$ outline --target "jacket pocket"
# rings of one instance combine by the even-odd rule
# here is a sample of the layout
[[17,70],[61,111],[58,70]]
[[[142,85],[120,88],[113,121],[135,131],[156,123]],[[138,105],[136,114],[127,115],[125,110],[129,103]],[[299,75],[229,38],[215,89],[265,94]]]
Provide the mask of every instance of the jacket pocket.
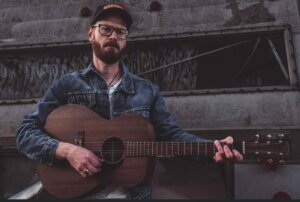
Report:
[[150,113],[150,107],[144,106],[146,107],[135,107],[128,110],[124,111],[120,113],[115,113],[115,115],[121,115],[127,113],[133,112],[138,114],[143,117],[147,119],[149,119]]
[[94,92],[69,92],[67,95],[68,99],[68,103],[71,104],[77,104],[85,106],[89,108],[91,108],[95,106],[96,104],[96,93]]

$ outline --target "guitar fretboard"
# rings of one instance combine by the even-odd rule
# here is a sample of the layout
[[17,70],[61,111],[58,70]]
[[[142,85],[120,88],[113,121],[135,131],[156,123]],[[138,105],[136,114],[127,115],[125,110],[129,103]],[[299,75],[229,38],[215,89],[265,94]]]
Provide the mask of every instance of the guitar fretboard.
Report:
[[205,142],[126,142],[125,145],[125,155],[128,157],[151,157],[149,156],[156,157],[164,157],[185,156],[208,155],[210,155],[215,154],[216,150],[212,142]]

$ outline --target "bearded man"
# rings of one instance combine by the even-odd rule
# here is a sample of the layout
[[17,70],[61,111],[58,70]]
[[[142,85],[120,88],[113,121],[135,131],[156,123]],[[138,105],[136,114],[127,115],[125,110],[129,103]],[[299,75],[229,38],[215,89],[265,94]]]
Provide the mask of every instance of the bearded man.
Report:
[[[66,74],[52,84],[36,107],[33,112],[27,115],[22,122],[17,133],[17,145],[20,151],[27,155],[31,159],[54,167],[57,159],[67,160],[70,165],[84,178],[91,177],[100,172],[103,162],[101,158],[91,151],[83,147],[56,139],[50,136],[43,129],[48,115],[55,109],[63,105],[70,104],[78,104],[86,106],[101,116],[106,119],[113,119],[127,112],[135,112],[147,119],[153,124],[156,134],[157,140],[164,141],[184,141],[195,142],[208,141],[200,137],[189,133],[180,128],[177,124],[173,115],[168,112],[165,103],[158,86],[149,81],[143,79],[131,74],[125,64],[120,60],[126,46],[129,30],[132,24],[132,17],[124,7],[118,3],[108,3],[98,7],[93,17],[88,33],[88,38],[92,46],[93,54],[92,61],[88,67],[81,70]],[[135,187],[129,188],[114,186],[108,186],[92,195],[93,198],[117,198],[148,199],[152,197],[151,184],[151,180]],[[240,160],[244,157],[236,150],[230,150],[227,144],[232,144],[233,140],[230,136],[225,139],[220,141],[215,140],[214,144],[217,150],[213,159],[217,162],[221,161],[225,158],[236,158]],[[222,146],[221,141],[226,144]]]

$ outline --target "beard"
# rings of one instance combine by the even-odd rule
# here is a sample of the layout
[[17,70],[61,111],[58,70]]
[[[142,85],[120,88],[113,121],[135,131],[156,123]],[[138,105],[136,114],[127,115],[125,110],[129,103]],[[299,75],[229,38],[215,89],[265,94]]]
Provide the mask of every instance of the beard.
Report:
[[93,51],[98,58],[106,64],[114,64],[120,61],[122,55],[124,51],[124,48],[121,49],[117,42],[113,41],[110,41],[104,44],[102,48],[100,44],[95,40],[93,40],[92,43],[92,47]]

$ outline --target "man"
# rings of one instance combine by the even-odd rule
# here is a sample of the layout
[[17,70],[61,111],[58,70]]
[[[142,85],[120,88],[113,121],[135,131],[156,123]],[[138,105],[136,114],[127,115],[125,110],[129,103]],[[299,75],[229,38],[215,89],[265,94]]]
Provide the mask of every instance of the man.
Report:
[[[21,124],[17,133],[17,145],[20,151],[27,155],[29,158],[52,166],[56,159],[65,159],[83,177],[90,177],[101,171],[102,161],[92,152],[84,148],[65,142],[60,141],[49,136],[42,130],[48,115],[58,107],[69,103],[85,105],[106,119],[112,119],[126,112],[136,112],[145,118],[149,119],[153,124],[158,140],[163,141],[169,140],[184,141],[204,141],[204,139],[188,133],[177,126],[175,119],[167,110],[165,103],[157,85],[153,84],[149,81],[140,78],[128,72],[128,68],[120,60],[122,54],[126,46],[126,39],[128,35],[128,31],[132,24],[132,18],[122,5],[117,3],[109,3],[98,7],[93,17],[91,26],[88,32],[88,38],[92,45],[93,53],[93,59],[90,65],[85,69],[67,74],[55,81],[45,94],[32,113],[26,116]],[[122,187],[113,187],[100,191],[98,196],[108,198],[112,197],[123,198],[142,199],[151,198],[151,182],[136,187],[125,189]],[[227,144],[232,144],[233,140],[230,136],[221,141],[227,143],[223,147],[219,140],[213,141],[218,151],[213,158],[216,162],[220,162],[225,158],[235,158],[242,160],[242,155],[236,150],[230,150]]]

